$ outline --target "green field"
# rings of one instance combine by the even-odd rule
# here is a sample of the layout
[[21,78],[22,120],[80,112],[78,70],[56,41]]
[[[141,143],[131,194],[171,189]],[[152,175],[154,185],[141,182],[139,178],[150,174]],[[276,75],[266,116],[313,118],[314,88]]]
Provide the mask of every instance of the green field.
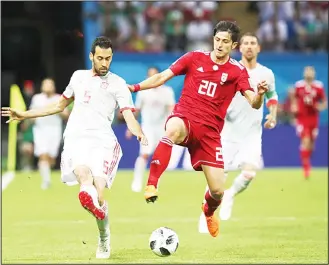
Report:
[[[159,200],[155,205],[146,204],[143,195],[131,192],[130,186],[132,171],[120,171],[107,197],[110,206],[111,240],[112,254],[110,260],[95,260],[95,253],[97,242],[97,228],[95,220],[80,206],[78,199],[78,186],[69,187],[59,182],[59,172],[53,173],[53,184],[50,190],[44,191],[40,190],[40,178],[38,173],[26,174],[18,173],[13,181],[2,194],[2,263],[190,263],[308,263],[328,263],[328,186],[327,169],[315,169],[309,180],[304,180],[301,171],[296,169],[283,169],[261,171],[248,190],[237,197],[232,219],[221,223],[221,235],[215,239],[208,235],[198,233],[197,226],[205,183],[202,173],[177,171],[166,172],[161,181]],[[165,258],[156,257],[148,248],[148,239],[152,231],[161,226],[168,226],[176,231],[180,240],[180,246],[173,256]],[[234,174],[230,174],[227,184],[231,184]]]

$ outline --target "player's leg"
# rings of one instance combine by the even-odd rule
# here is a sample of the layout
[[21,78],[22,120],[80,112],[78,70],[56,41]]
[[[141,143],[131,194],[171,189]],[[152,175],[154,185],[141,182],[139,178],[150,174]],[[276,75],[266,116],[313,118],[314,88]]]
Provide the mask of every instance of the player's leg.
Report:
[[33,143],[31,142],[25,141],[20,144],[20,149],[21,167],[23,171],[31,171],[33,167]]
[[167,167],[169,163],[171,155],[173,144],[177,144],[181,143],[185,140],[188,135],[188,129],[183,119],[178,117],[172,117],[167,120],[165,131],[165,136],[161,139],[154,152],[150,166],[150,171],[146,189],[145,192],[145,198],[147,202],[154,202],[157,198],[157,188],[160,177]]
[[[261,138],[254,138],[253,137],[244,140],[239,146],[239,150],[234,158],[235,162],[233,164],[237,165],[236,169],[239,167],[241,170],[238,176],[236,176],[230,188],[225,191],[221,207],[219,214],[221,220],[228,220],[231,216],[235,196],[240,193],[247,189],[247,188],[256,175],[256,171],[262,167],[261,142]],[[224,142],[222,147],[226,147]],[[224,158],[226,153],[224,152]]]
[[98,225],[99,235],[98,246],[96,252],[96,258],[109,258],[110,256],[110,229],[109,225],[108,204],[106,200],[105,201],[104,193],[107,182],[105,178],[99,177],[94,177],[94,186],[95,186],[98,193],[98,201],[100,206],[103,210],[105,213],[105,218],[102,220],[96,219],[97,227]]
[[311,167],[310,159],[312,152],[312,137],[310,128],[306,126],[299,124],[297,127],[297,132],[300,137],[300,157],[304,175],[304,176],[306,180],[309,176]]
[[223,197],[224,192],[225,176],[223,168],[214,167],[207,165],[202,165],[202,169],[207,179],[208,189],[205,193],[205,202],[202,207],[206,220],[209,233],[215,238],[219,233],[219,221],[217,217],[214,213],[220,205]]
[[40,174],[42,178],[42,183],[41,188],[43,189],[47,189],[50,187],[51,181],[51,171],[50,158],[48,154],[44,153],[38,157],[38,167]]
[[91,170],[88,166],[84,165],[80,165],[76,166],[73,172],[74,173],[79,184],[80,184],[79,199],[82,206],[84,208],[95,217],[98,219],[103,220],[105,217],[105,213],[101,207],[100,207],[98,199],[98,193],[96,188],[93,183],[94,181]]
[[102,209],[105,213],[105,218],[101,220],[96,220],[99,232],[99,238],[98,245],[96,253],[96,258],[109,258],[110,254],[110,230],[109,223],[108,204],[104,197],[105,188],[110,188],[114,181],[117,172],[118,166],[122,156],[120,145],[119,148],[114,148],[114,151],[108,150],[104,154],[112,153],[109,159],[107,154],[104,158],[110,163],[103,163],[109,165],[104,168],[94,165],[93,170],[99,177],[94,177],[94,186],[96,187],[98,194],[98,202]]

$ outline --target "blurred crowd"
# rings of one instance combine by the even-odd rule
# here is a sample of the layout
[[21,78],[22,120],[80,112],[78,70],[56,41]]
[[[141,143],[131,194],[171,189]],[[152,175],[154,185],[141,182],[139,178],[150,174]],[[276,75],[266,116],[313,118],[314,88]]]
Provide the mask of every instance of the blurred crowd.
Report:
[[[129,2],[118,1],[114,2],[98,2],[98,19],[103,34],[112,37],[116,50],[138,52],[160,52],[164,51],[179,52],[196,49],[210,50],[212,46],[213,25],[220,19],[226,19],[219,15],[221,7],[220,1],[213,2],[209,1],[197,2],[174,2],[170,1],[162,2],[141,2],[133,1]],[[247,11],[256,16],[259,22],[254,31],[258,34],[264,50],[327,50],[328,24],[328,2],[259,2],[249,2]],[[244,20],[238,12],[234,14],[225,14],[226,16],[239,21]]]

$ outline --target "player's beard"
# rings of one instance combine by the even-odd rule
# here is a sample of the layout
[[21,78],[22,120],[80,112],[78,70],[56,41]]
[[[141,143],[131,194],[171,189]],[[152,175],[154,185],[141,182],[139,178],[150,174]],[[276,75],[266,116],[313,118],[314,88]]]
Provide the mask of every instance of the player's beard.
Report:
[[97,69],[95,66],[95,61],[94,64],[93,68],[95,73],[100,76],[105,76],[107,74],[108,70],[108,68],[102,67],[101,67]]

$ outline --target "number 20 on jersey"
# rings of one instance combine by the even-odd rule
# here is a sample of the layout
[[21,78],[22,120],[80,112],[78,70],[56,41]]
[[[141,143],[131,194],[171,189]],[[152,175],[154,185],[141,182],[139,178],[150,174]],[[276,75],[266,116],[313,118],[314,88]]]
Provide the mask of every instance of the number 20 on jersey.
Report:
[[214,97],[217,88],[217,84],[216,83],[205,80],[202,80],[198,90],[198,93],[202,95],[206,95],[210,97]]

